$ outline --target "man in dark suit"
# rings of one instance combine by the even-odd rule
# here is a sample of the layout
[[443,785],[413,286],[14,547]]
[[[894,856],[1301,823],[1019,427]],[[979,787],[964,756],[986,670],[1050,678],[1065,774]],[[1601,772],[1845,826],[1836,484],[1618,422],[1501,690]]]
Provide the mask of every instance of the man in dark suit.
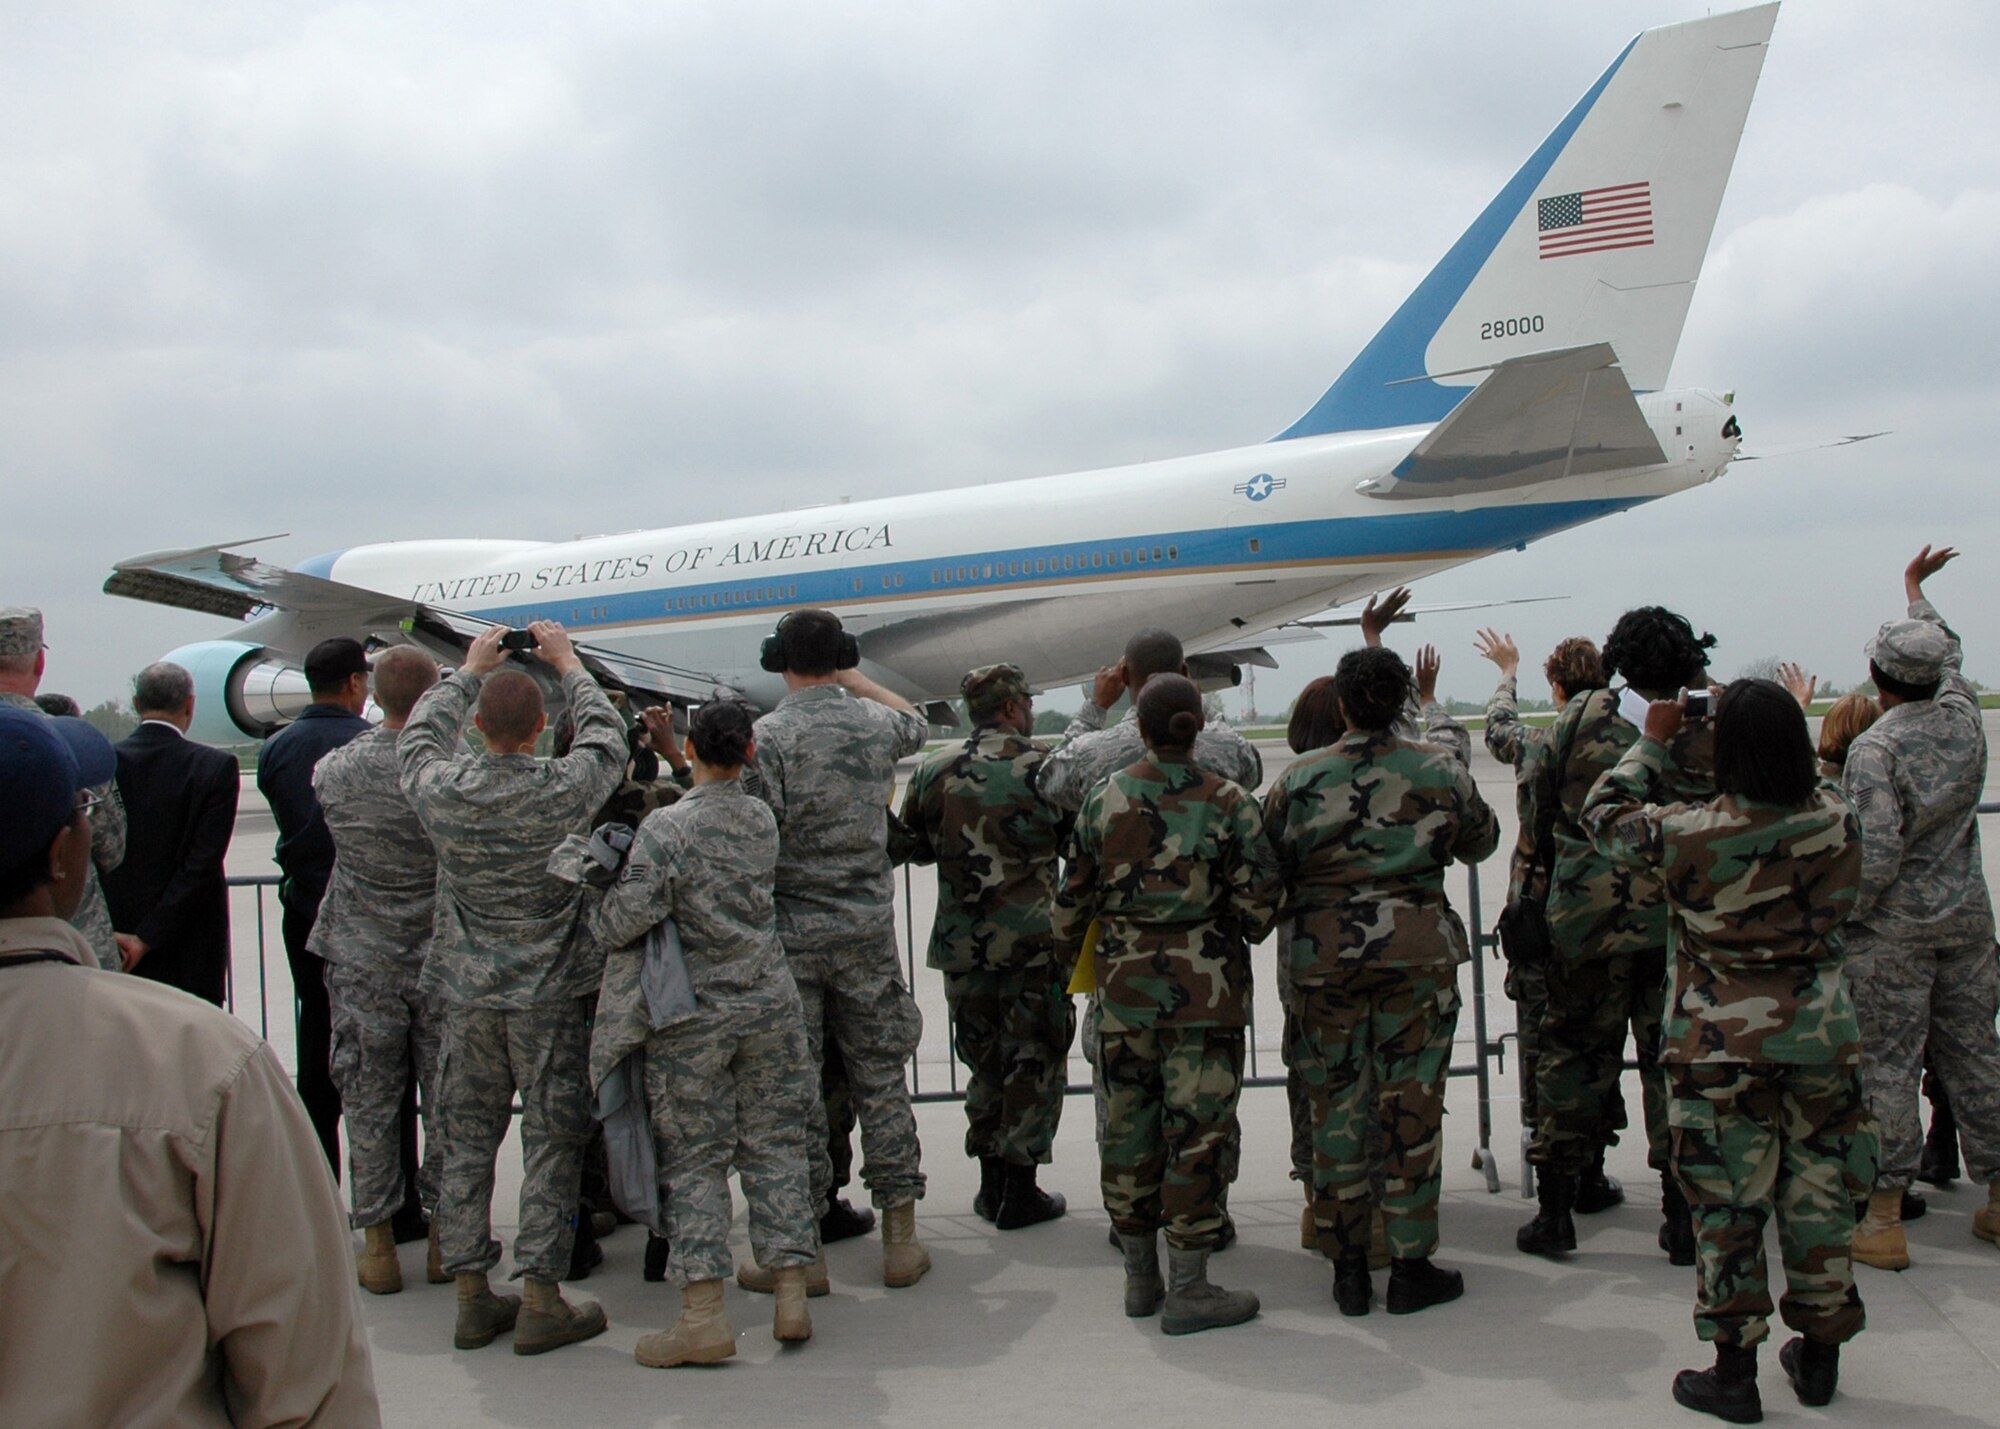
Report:
[[118,745],[117,785],[130,819],[125,861],[102,876],[117,938],[128,971],[187,991],[218,1005],[223,1004],[230,953],[229,917],[223,862],[234,828],[240,772],[235,757],[185,738],[194,710],[193,680],[186,669],[163,661],[147,667],[134,681],[134,706],[142,721],[136,732]]
[[319,758],[371,728],[362,715],[369,696],[370,669],[363,646],[352,638],[336,637],[319,642],[308,653],[303,667],[313,700],[297,719],[267,740],[258,761],[257,786],[273,810],[279,834],[274,854],[281,871],[282,936],[297,998],[297,1087],[337,1180],[341,1165],[338,1126],[343,1106],[330,1070],[331,1022],[324,961],[306,948],[333,870],[336,850],[313,789],[312,775]]

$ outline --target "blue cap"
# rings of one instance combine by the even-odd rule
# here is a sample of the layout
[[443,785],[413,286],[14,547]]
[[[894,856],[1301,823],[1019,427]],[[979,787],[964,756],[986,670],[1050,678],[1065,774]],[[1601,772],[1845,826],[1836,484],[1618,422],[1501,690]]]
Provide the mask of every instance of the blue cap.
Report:
[[52,717],[11,707],[0,708],[0,795],[10,814],[0,825],[0,867],[11,870],[47,848],[58,832],[74,820],[78,790],[109,782],[116,773],[116,756],[106,737],[83,720],[72,717]]

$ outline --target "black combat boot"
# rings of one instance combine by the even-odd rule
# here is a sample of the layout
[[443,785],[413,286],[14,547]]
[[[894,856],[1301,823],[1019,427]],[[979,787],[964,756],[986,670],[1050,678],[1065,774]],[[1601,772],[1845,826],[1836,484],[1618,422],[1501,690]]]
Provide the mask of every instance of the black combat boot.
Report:
[[1829,1403],[1837,1386],[1840,1347],[1795,1337],[1787,1342],[1779,1352],[1780,1363],[1801,1403],[1809,1407],[1822,1407]]
[[1572,1213],[1579,1189],[1575,1175],[1543,1167],[1537,1179],[1538,1214],[1516,1233],[1517,1248],[1526,1254],[1557,1255],[1573,1252],[1578,1248]]
[[649,1231],[642,1266],[642,1279],[649,1283],[659,1283],[665,1281],[671,1248],[669,1237]]
[[843,1198],[834,1197],[829,1200],[827,1212],[820,1218],[820,1238],[823,1245],[868,1234],[877,1225],[874,1211],[864,1208],[856,1208]]
[[579,1281],[588,1277],[589,1273],[603,1262],[604,1253],[599,1244],[590,1213],[587,1209],[580,1209],[572,1218],[574,1229],[573,1247],[567,1274],[562,1278],[566,1281]]
[[1956,1121],[1948,1096],[1933,1072],[1924,1078],[1924,1088],[1931,1101],[1931,1119],[1921,1155],[1917,1178],[1940,1189],[1948,1188],[1960,1175],[1961,1167]]
[[1921,1218],[1928,1213],[1928,1201],[1920,1194],[1907,1187],[1902,1192],[1901,1217],[1906,1222]]
[[1365,1251],[1343,1255],[1335,1264],[1333,1299],[1343,1316],[1358,1317],[1369,1314],[1372,1297],[1372,1283]]
[[1045,1192],[1037,1185],[1037,1167],[1022,1164],[1004,1163],[1001,1196],[994,1223],[1000,1231],[1025,1228],[1061,1217],[1067,1208],[1062,1195]]
[[1683,1370],[1677,1374],[1673,1383],[1673,1398],[1682,1406],[1712,1415],[1733,1423],[1757,1423],[1762,1421],[1761,1401],[1756,1381],[1756,1349],[1717,1344],[1716,1363],[1707,1370]]
[[1623,1203],[1625,1198],[1622,1183],[1605,1172],[1606,1148],[1600,1147],[1591,1167],[1584,1172],[1578,1183],[1574,1205],[1574,1213],[1586,1215],[1601,1213]]
[[1681,1190],[1670,1174],[1662,1176],[1662,1207],[1663,1221],[1657,1236],[1657,1243],[1667,1254],[1671,1265],[1691,1268],[1696,1262],[1695,1239],[1690,1209]]
[[1464,1293],[1464,1280],[1461,1272],[1437,1267],[1426,1257],[1392,1259],[1386,1298],[1386,1309],[1391,1316],[1409,1314],[1459,1298]]
[[997,1156],[982,1156],[978,1158],[980,1166],[980,1186],[973,1202],[973,1210],[978,1217],[990,1223],[994,1221],[1001,1204],[1005,1161]]

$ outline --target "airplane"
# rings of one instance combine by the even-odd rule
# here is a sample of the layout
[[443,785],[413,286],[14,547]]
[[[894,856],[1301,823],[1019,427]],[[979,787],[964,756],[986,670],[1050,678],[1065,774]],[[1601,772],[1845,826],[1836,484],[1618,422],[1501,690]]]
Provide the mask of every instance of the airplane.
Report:
[[107,592],[237,619],[240,628],[170,654],[197,678],[197,737],[228,744],[269,734],[309,702],[299,665],[307,648],[330,635],[422,644],[450,664],[484,624],[553,619],[570,629],[598,680],[644,703],[694,704],[730,691],[766,708],[783,695],[782,679],[757,668],[759,640],[788,609],[831,608],[858,637],[864,673],[951,724],[949,699],[967,669],[1004,658],[1020,665],[1037,691],[1085,681],[1140,626],[1164,626],[1182,636],[1192,673],[1209,688],[1235,682],[1244,664],[1273,665],[1270,647],[1355,618],[1331,607],[1715,480],[1736,456],[1741,436],[1730,393],[1664,389],[1776,18],[1776,3],[1644,31],[1624,48],[1326,392],[1284,432],[1251,446],[1130,466],[566,541],[406,540],[352,547],[282,569],[223,544],[118,561]]

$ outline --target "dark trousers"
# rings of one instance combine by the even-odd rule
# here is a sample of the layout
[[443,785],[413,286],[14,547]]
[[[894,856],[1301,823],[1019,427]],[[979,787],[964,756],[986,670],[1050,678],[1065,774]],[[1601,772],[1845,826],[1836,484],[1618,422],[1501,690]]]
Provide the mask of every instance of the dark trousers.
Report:
[[323,960],[305,948],[316,920],[320,899],[287,889],[283,901],[282,936],[295,987],[297,1089],[337,1181],[340,1177],[341,1159],[338,1126],[341,1114],[341,1099],[331,1073],[331,1016]]

